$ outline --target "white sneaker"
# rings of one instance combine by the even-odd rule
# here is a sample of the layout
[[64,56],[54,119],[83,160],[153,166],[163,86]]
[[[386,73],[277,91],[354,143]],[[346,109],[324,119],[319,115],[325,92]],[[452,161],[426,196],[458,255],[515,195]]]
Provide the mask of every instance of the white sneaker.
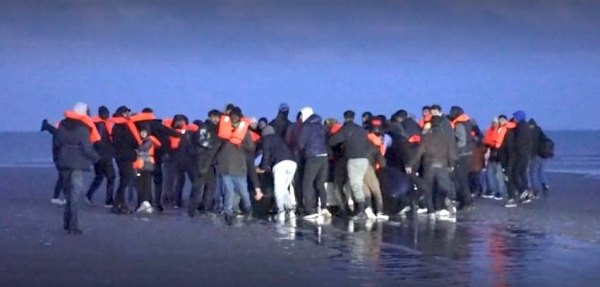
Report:
[[280,222],[285,222],[286,218],[286,213],[284,212],[279,212],[277,216],[277,221]]
[[418,208],[417,213],[418,214],[424,214],[428,212],[427,208]]
[[481,198],[490,199],[494,198],[494,196],[489,194],[485,194],[481,196],[483,197]]
[[389,220],[389,216],[384,214],[380,212],[381,213],[377,213],[377,220],[383,221],[387,221]]
[[442,221],[452,222],[456,222],[456,217],[452,215],[447,215],[449,216],[442,216],[438,219]]
[[445,210],[441,210],[438,212],[436,213],[440,216],[449,216],[452,214],[449,211],[444,209]]
[[320,214],[319,213],[315,213],[313,214],[307,215],[302,218],[305,220],[315,220],[319,218]]
[[409,206],[407,206],[403,208],[398,214],[403,217],[404,217],[408,214],[407,213],[411,211],[411,207]]
[[371,208],[367,208],[366,210],[365,208],[365,214],[366,214],[368,219],[375,220],[377,219],[377,216],[376,216]]
[[52,204],[59,205],[64,205],[66,204],[66,200],[64,200],[57,198],[53,198],[51,201]]
[[145,201],[143,202],[142,202],[140,206],[137,210],[138,213],[145,212],[147,212],[148,209],[152,209],[152,207],[149,202]]
[[354,212],[354,201],[352,199],[348,199],[348,207],[350,211],[350,212]]
[[329,209],[323,209],[321,212],[321,216],[325,217],[326,218],[331,218],[332,216],[332,214],[327,210]]

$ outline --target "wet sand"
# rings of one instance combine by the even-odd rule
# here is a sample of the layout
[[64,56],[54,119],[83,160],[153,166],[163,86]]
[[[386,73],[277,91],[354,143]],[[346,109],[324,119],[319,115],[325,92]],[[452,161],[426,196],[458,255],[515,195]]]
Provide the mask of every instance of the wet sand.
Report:
[[[322,226],[298,221],[295,226],[289,223],[281,226],[261,219],[231,227],[223,225],[222,219],[205,217],[190,219],[178,211],[170,210],[162,215],[113,215],[101,207],[83,208],[80,219],[83,236],[66,236],[61,229],[62,208],[49,204],[56,173],[53,169],[0,168],[0,286],[268,286],[278,284],[294,286],[427,286],[443,284],[447,286],[596,286],[600,276],[600,211],[599,180],[574,175],[550,174],[551,196],[514,209],[504,209],[501,202],[479,199],[475,211],[459,214],[457,223],[433,222],[420,217],[365,226],[337,220]],[[101,203],[103,192],[99,191],[96,201]]]

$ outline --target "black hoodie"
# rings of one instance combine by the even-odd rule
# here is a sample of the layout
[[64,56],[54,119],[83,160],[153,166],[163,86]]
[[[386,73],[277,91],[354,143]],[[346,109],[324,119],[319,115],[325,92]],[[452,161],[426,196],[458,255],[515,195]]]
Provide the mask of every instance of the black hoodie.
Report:
[[288,118],[288,114],[285,112],[279,112],[277,116],[269,125],[273,127],[275,131],[275,133],[281,137],[283,139],[285,139],[286,135],[288,129],[292,123]]
[[83,122],[73,119],[67,119],[62,120],[58,129],[55,133],[53,139],[53,149],[56,150],[56,154],[55,163],[59,170],[76,170],[89,171],[92,163],[96,162],[99,158],[90,140],[90,129]]

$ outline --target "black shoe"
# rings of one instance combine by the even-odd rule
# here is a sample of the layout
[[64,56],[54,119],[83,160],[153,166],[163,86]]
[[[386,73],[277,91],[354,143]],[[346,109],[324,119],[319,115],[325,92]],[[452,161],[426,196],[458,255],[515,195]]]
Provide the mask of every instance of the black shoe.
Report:
[[190,218],[194,218],[196,215],[197,211],[191,204],[188,209],[188,215]]
[[233,225],[234,218],[235,216],[230,214],[226,214],[225,217],[225,223],[230,226]]

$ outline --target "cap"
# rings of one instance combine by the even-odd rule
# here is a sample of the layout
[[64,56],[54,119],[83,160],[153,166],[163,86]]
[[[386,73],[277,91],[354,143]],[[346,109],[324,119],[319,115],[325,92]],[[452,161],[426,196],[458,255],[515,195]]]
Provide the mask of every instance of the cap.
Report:
[[76,103],[73,109],[76,113],[82,115],[86,115],[88,112],[88,108],[87,104],[81,102],[77,102],[79,103]]
[[287,103],[281,103],[279,106],[279,111],[284,112],[289,111],[289,107]]
[[115,113],[118,114],[126,113],[127,112],[131,112],[131,110],[125,106],[121,106],[118,108],[117,109]]

